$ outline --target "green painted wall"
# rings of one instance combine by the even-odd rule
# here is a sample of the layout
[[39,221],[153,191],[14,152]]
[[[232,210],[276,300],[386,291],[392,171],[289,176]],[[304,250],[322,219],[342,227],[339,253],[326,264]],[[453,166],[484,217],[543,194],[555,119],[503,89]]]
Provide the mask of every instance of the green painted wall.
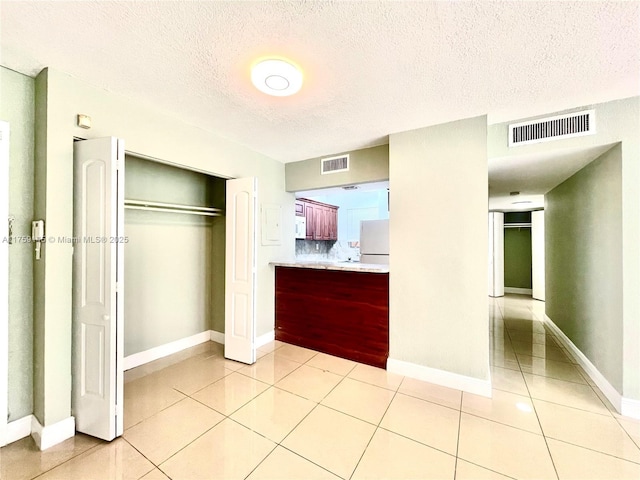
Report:
[[623,381],[623,360],[622,287],[623,272],[622,253],[622,147],[618,144],[546,195],[545,209],[546,255],[546,313],[587,357],[618,391],[622,393]]
[[531,223],[532,219],[532,212],[529,211],[525,212],[504,212],[504,224],[523,223]]
[[209,330],[212,322],[212,299],[211,264],[215,261],[212,257],[212,222],[209,218],[200,216],[149,211],[125,210],[125,235],[128,240],[124,247],[124,315],[124,355],[128,356]]
[[[34,106],[35,84],[33,79],[0,66],[0,120],[10,122],[9,211],[15,218],[13,234],[20,237],[30,237],[33,214],[34,150]],[[33,410],[33,261],[31,244],[17,241],[9,247],[9,359],[8,398],[9,422],[31,414]]]
[[[124,245],[125,261],[125,356],[131,355],[212,329],[214,325],[224,331],[224,259],[225,253],[224,218],[219,218],[151,211],[125,210],[125,235],[129,241]],[[225,180],[189,170],[127,155],[125,165],[125,198],[188,205],[224,208]]]
[[[285,164],[286,191],[292,192],[363,183],[382,181],[389,179],[389,144],[348,152],[343,152],[297,162],[293,162]],[[350,157],[349,171],[330,174],[321,175],[321,158],[349,153]]]
[[531,228],[505,228],[504,237],[504,283],[505,287],[532,289],[532,251]]
[[177,167],[129,155],[126,155],[125,186],[125,198],[130,199],[136,199],[177,204],[211,206],[218,208],[224,208],[224,179]]

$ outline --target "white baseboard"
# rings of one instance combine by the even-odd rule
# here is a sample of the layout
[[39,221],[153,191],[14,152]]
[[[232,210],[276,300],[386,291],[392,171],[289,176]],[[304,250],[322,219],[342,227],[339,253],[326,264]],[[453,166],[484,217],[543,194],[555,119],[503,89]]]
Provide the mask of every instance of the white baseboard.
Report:
[[31,418],[31,434],[39,449],[41,450],[45,450],[60,443],[65,440],[74,436],[75,434],[75,421],[74,417],[69,417],[52,425],[44,427],[40,424],[36,417],[32,415]]
[[416,364],[390,358],[387,361],[387,370],[388,372],[402,375],[447,387],[490,398],[492,396],[491,379],[483,380]]
[[[31,435],[40,449],[45,450],[75,435],[75,418],[71,417],[52,425],[45,427],[41,425],[34,415],[29,415],[7,424],[6,433],[7,444],[11,443]],[[157,347],[125,357],[124,362],[124,371],[147,363],[208,341],[224,344],[224,333],[210,330]],[[272,331],[256,338],[256,349],[274,340],[276,332]]]
[[563,345],[581,366],[617,411],[623,415],[635,418],[640,418],[640,401],[631,399],[623,398],[621,394],[615,389],[595,366],[578,348],[550,318],[545,314],[544,316],[545,322],[559,339]]
[[[167,356],[197,345],[207,341],[212,341],[221,344],[225,344],[225,337],[224,333],[212,330],[209,330],[204,332],[141,352],[128,356],[123,359],[124,364],[123,368],[125,371]],[[275,332],[271,331],[255,339],[255,343],[258,348],[274,340],[275,336]]]
[[163,345],[141,352],[127,356],[123,360],[123,370],[128,370],[186,349],[211,340],[211,331],[209,330]]
[[640,419],[640,400],[636,400],[622,397],[621,406],[621,414],[625,416],[637,419]]
[[[260,336],[255,339],[255,344],[256,348],[260,348],[262,346],[267,344],[275,339],[275,331],[272,331]],[[225,342],[225,334],[217,331],[211,330],[211,341],[222,344],[226,343]]]
[[[275,331],[271,331],[267,333],[256,338],[255,341],[256,348],[259,348],[264,345],[274,340],[275,338]],[[223,344],[225,343],[225,334],[217,331],[211,330],[211,340],[218,343]]]
[[222,344],[224,345],[225,341],[225,334],[221,332],[210,330],[210,340],[217,343]]
[[532,289],[523,288],[511,287],[504,287],[504,293],[517,294],[528,295],[532,295]]
[[11,422],[7,424],[6,429],[6,444],[12,443],[28,436],[31,435],[32,415],[28,415],[22,418]]
[[256,348],[259,348],[267,344],[275,339],[275,331],[273,330],[256,338],[255,343]]

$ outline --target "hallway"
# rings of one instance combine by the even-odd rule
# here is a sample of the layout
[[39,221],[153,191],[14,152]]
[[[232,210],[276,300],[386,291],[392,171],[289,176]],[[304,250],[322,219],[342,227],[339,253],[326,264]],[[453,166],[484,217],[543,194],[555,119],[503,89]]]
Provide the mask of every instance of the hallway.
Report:
[[125,373],[125,436],[109,444],[81,435],[40,453],[28,437],[0,450],[0,478],[5,479],[111,479],[115,478],[148,479],[338,479],[482,479],[486,478],[577,479],[640,479],[640,421],[619,416],[542,323],[544,304],[523,296],[511,295],[489,301],[493,395],[490,399],[391,374],[372,367],[277,342],[259,349],[259,361],[251,367],[223,359],[221,345],[210,342]]

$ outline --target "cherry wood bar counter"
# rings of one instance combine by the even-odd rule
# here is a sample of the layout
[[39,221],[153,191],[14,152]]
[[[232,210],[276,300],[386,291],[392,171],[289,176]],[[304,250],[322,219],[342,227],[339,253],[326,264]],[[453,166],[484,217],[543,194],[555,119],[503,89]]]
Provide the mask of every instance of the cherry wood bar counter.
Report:
[[281,341],[385,369],[389,350],[389,322],[388,307],[389,289],[388,266],[357,264],[312,263],[275,263],[275,338]]

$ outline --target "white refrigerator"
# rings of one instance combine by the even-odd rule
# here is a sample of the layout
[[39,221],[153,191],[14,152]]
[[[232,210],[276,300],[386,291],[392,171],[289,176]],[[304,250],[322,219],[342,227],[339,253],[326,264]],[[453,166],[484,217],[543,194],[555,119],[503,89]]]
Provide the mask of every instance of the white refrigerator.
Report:
[[389,219],[383,220],[375,220],[361,221],[360,230],[360,263],[383,264],[389,264]]

